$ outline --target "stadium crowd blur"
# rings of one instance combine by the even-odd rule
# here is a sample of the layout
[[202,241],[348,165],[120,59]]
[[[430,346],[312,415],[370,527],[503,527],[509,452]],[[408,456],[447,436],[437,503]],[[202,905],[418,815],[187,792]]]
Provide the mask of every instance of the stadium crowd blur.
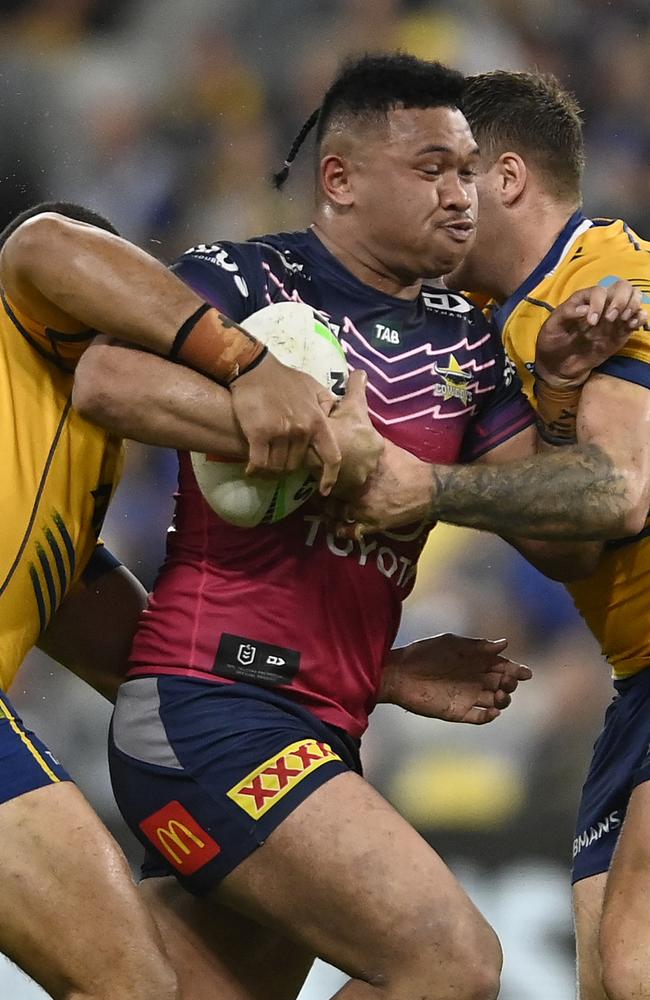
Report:
[[[536,67],[554,72],[576,93],[585,113],[588,156],[585,209],[592,214],[623,217],[647,237],[650,232],[650,108],[647,79],[650,38],[650,0],[186,0],[1,0],[0,13],[0,226],[33,202],[55,198],[82,202],[108,216],[123,234],[167,261],[192,244],[303,226],[309,218],[313,161],[305,150],[282,196],[271,190],[267,175],[282,162],[294,132],[314,108],[341,58],[356,51],[398,47],[472,72]],[[607,668],[561,587],[546,581],[498,539],[439,527],[427,547],[416,592],[409,602],[400,639],[407,641],[439,630],[509,638],[511,655],[532,665],[536,675],[507,715],[486,730],[432,723],[386,709],[378,710],[364,749],[368,776],[450,861],[498,928],[509,956],[502,995],[507,1000],[566,1000],[573,995],[568,876],[574,813],[591,746],[611,691]],[[137,863],[138,847],[127,837],[112,803],[105,765],[105,705],[43,657],[33,654],[11,692],[20,711],[60,756]],[[131,445],[126,475],[103,534],[110,547],[150,586],[161,560],[175,479],[175,455]],[[325,997],[316,983],[310,997]]]

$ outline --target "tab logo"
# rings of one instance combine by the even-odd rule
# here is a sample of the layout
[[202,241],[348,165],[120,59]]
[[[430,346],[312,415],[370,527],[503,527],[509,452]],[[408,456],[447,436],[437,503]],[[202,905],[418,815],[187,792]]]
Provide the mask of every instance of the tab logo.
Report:
[[447,367],[439,367],[436,361],[433,366],[433,373],[441,378],[442,382],[435,385],[433,389],[433,395],[441,397],[445,401],[457,397],[465,406],[472,399],[473,392],[467,387],[472,377],[470,373],[464,371],[452,353]]
[[140,829],[159,852],[171,865],[184,875],[192,875],[222,852],[220,846],[197,822],[177,800],[173,800],[139,824]]
[[400,342],[399,332],[380,323],[375,323],[375,332],[374,336],[378,340],[398,345]]

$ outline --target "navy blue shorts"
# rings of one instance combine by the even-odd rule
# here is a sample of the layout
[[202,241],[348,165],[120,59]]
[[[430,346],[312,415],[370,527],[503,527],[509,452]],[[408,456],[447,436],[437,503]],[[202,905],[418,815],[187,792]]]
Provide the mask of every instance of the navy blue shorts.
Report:
[[43,786],[71,780],[69,775],[38,737],[25,727],[6,696],[2,694],[0,698],[0,804]]
[[616,694],[605,715],[604,728],[595,744],[593,757],[583,790],[579,811],[573,848],[573,882],[608,870],[632,792],[637,785],[650,779],[650,667],[631,677],[614,682]]
[[361,771],[357,742],[281,695],[244,683],[224,684],[188,677],[162,676],[130,679],[120,688],[110,732],[109,761],[115,797],[126,822],[147,849],[143,877],[174,874],[189,891],[202,896],[252,853],[297,806],[326,781],[343,772]]

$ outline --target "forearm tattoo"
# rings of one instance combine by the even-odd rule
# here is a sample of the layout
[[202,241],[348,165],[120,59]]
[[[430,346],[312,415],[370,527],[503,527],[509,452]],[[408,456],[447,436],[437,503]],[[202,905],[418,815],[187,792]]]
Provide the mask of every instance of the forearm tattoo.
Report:
[[556,452],[548,452],[511,464],[501,465],[433,466],[434,489],[430,514],[432,519],[509,535],[541,539],[571,538],[576,540],[615,537],[622,523],[626,507],[626,480],[607,454],[595,445],[564,447]]

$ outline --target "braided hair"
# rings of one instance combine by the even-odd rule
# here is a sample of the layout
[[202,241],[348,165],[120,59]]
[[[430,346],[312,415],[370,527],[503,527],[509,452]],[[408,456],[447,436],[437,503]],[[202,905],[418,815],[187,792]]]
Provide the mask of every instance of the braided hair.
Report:
[[279,190],[287,180],[292,165],[306,138],[315,126],[317,146],[333,124],[347,124],[352,118],[361,123],[379,123],[394,108],[461,107],[465,84],[464,75],[437,62],[426,61],[404,53],[385,53],[365,56],[345,63],[325,95],[321,107],[315,110],[304,123],[295,137],[281,170],[273,175],[274,186]]

